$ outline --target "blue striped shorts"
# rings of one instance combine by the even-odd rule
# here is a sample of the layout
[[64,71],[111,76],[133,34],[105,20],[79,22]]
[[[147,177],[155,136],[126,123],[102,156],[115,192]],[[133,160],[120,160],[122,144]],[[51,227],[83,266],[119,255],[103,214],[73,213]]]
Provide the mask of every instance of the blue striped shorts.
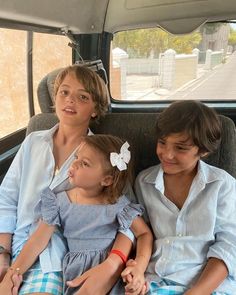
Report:
[[[148,295],[183,295],[187,290],[188,289],[184,286],[176,283],[172,281],[163,279],[159,282],[158,283],[153,281],[149,283],[150,288],[149,289]],[[231,295],[229,294],[228,294],[220,292],[213,292],[212,295]]]
[[33,293],[48,293],[54,295],[62,295],[63,293],[63,283],[62,272],[57,272],[43,273],[38,262],[33,266],[33,268],[26,272],[23,277],[23,282],[19,291],[18,295],[23,295]]

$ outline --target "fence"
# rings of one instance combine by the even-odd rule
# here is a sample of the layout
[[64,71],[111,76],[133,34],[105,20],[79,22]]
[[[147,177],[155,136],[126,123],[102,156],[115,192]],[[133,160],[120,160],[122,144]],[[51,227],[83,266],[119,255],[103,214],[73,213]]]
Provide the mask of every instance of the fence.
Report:
[[158,87],[169,90],[175,90],[189,82],[197,78],[198,74],[199,64],[202,64],[205,58],[204,70],[210,70],[219,64],[223,62],[224,56],[223,50],[214,52],[210,50],[201,53],[197,48],[193,50],[192,54],[177,54],[173,49],[169,49],[159,55],[159,59],[137,59],[129,59],[127,53],[120,49],[116,48],[113,57],[113,64],[117,64],[111,71],[111,77],[115,77],[112,73],[116,72],[116,79],[113,78],[112,85],[112,89],[113,97],[125,99],[127,94],[126,87],[127,82],[126,75],[156,75],[158,82]]

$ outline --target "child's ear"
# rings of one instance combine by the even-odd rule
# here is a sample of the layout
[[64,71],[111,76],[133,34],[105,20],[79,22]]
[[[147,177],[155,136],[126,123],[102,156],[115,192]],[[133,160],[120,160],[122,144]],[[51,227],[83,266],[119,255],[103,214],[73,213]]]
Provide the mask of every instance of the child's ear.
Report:
[[103,186],[110,186],[113,182],[113,177],[111,175],[107,175],[102,179],[101,184]]

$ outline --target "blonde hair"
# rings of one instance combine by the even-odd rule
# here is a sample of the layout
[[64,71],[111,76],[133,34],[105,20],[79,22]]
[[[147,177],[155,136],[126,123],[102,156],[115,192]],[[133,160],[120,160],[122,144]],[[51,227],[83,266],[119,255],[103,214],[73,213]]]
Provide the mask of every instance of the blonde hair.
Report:
[[117,137],[112,135],[106,135],[98,134],[96,135],[88,136],[84,138],[83,142],[91,147],[95,149],[104,156],[105,162],[106,163],[105,167],[106,173],[109,173],[113,178],[113,182],[111,185],[104,187],[104,194],[110,204],[115,203],[122,194],[126,185],[131,179],[132,174],[131,163],[129,162],[126,170],[120,171],[116,166],[112,167],[110,160],[110,152],[114,152],[119,154],[121,148],[124,143],[124,141]]
[[81,65],[73,65],[67,67],[60,71],[55,80],[54,85],[54,99],[56,96],[59,88],[66,76],[71,73],[74,73],[79,82],[83,85],[85,89],[92,97],[92,99],[95,104],[95,108],[97,115],[97,120],[102,116],[104,116],[108,108],[108,92],[105,83],[101,77],[94,71],[85,66]]

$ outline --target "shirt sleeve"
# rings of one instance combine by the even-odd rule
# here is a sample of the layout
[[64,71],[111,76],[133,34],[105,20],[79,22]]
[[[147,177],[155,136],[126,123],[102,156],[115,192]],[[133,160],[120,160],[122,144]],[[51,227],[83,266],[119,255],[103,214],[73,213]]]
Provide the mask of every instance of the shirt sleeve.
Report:
[[122,230],[126,230],[130,228],[133,221],[137,216],[141,216],[143,213],[143,208],[141,205],[133,203],[130,203],[126,205],[121,212],[119,212],[118,216],[117,216],[121,231]]
[[16,225],[17,208],[18,202],[21,179],[23,163],[25,146],[27,143],[27,137],[22,144],[6,174],[1,184],[0,189],[0,233],[13,233],[15,229]]
[[223,260],[226,265],[228,269],[229,275],[236,279],[236,230],[235,232],[236,224],[236,180],[228,174],[228,177],[224,183],[223,183],[219,192],[219,197],[217,207],[217,213],[215,229],[215,243],[210,246],[207,256],[208,258],[213,257]]
[[51,188],[45,188],[47,189],[43,190],[40,196],[40,202],[36,205],[35,210],[35,214],[40,218],[46,223],[50,225],[61,225],[59,213],[59,208],[58,201],[56,195],[49,189]]
[[135,244],[135,237],[133,233],[130,229],[127,229],[125,230],[120,229],[117,231],[123,234],[129,239],[130,239],[133,244]]
[[145,189],[145,186],[142,180],[142,176],[143,175],[139,174],[136,179],[135,182],[135,193],[138,203],[142,205],[144,207],[144,211],[143,216],[144,219],[147,224],[150,224],[149,218],[147,214],[148,211],[147,210],[144,198],[143,191],[141,191]]

